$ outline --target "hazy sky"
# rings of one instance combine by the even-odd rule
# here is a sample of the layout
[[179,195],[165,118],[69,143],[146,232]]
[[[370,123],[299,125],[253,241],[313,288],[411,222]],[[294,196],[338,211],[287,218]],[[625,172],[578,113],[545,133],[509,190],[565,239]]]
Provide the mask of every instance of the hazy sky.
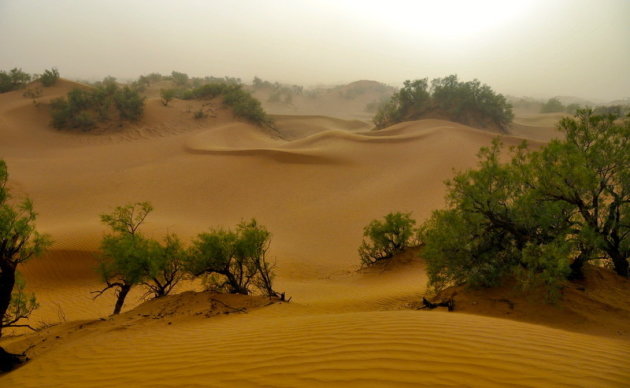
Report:
[[56,66],[65,77],[91,79],[112,75],[122,79],[152,72],[168,73],[175,70],[198,76],[210,75],[239,77],[248,82],[256,75],[264,79],[308,85],[341,83],[361,79],[372,79],[398,86],[406,79],[444,76],[455,72],[463,80],[478,79],[504,94],[537,96],[567,95],[607,99],[630,98],[630,0],[554,0],[538,1],[500,0],[486,1],[462,0],[407,1],[279,0],[145,0],[0,0],[0,69],[19,67],[30,73]]

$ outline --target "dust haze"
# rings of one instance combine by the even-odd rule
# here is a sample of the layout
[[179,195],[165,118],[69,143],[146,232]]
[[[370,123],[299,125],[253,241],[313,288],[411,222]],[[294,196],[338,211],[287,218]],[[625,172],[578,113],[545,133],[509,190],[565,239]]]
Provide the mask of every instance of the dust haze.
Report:
[[35,73],[54,66],[67,78],[93,81],[108,75],[127,80],[151,72],[169,74],[174,69],[195,76],[237,76],[247,83],[255,76],[270,80],[304,85],[333,84],[369,79],[398,86],[406,79],[458,74],[461,79],[479,79],[501,93],[519,96],[547,97],[558,95],[575,96],[604,101],[627,98],[630,90],[630,22],[630,2],[621,0],[591,1],[536,1],[420,2],[404,1],[374,2],[330,1],[304,2],[274,0],[262,2],[248,1],[63,1],[3,0],[0,4],[0,69],[20,67],[25,71]]

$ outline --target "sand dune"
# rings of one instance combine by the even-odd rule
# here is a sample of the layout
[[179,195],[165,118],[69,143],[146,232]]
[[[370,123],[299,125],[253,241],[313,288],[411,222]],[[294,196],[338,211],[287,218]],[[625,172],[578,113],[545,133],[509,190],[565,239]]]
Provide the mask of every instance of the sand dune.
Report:
[[[19,370],[0,378],[0,386],[137,386],[415,386],[422,385],[521,386],[622,386],[630,380],[628,337],[603,338],[519,322],[465,314],[411,311],[410,306],[425,290],[426,275],[420,262],[386,272],[356,273],[363,227],[371,220],[392,211],[411,211],[420,222],[444,204],[444,182],[454,171],[475,166],[478,147],[489,145],[495,134],[446,121],[430,119],[404,123],[373,133],[369,124],[317,116],[276,116],[277,132],[238,121],[216,101],[206,105],[177,101],[164,108],[156,98],[148,100],[144,121],[98,135],[61,132],[49,128],[45,105],[36,108],[31,101],[14,92],[0,95],[0,157],[7,161],[16,194],[28,193],[36,205],[39,228],[55,237],[51,253],[24,266],[23,271],[31,290],[36,291],[43,307],[33,316],[30,323],[89,320],[74,324],[75,335],[53,334],[46,340],[58,343]],[[230,226],[245,218],[255,217],[273,233],[270,255],[278,264],[277,287],[293,297],[292,303],[269,306],[245,314],[193,319],[171,325],[161,321],[124,323],[126,318],[78,329],[80,325],[108,315],[114,305],[112,294],[92,301],[90,292],[101,286],[93,270],[95,253],[104,230],[98,216],[118,205],[143,200],[151,201],[156,209],[146,224],[146,233],[157,236],[174,231],[186,239],[213,226]],[[57,88],[45,90],[46,99],[61,95],[75,85],[63,81]],[[4,338],[1,345],[17,351],[23,338]],[[123,311],[129,311],[140,303],[141,291],[133,293]],[[210,117],[200,120],[192,119],[194,109],[206,109]],[[503,136],[507,145],[520,144],[522,137]]]

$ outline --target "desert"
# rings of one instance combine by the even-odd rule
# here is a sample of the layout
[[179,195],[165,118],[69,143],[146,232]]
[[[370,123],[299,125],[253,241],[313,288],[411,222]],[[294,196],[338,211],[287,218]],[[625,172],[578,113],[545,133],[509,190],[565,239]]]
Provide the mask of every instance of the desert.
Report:
[[[500,89],[469,77],[418,72],[399,85],[356,77],[340,84],[307,86],[231,73],[225,76],[167,71],[117,78],[82,79],[44,62],[33,76],[9,64],[0,77],[0,159],[9,178],[0,176],[0,243],[0,276],[17,269],[18,277],[1,330],[0,348],[19,361],[0,373],[1,387],[249,387],[532,386],[621,387],[630,385],[630,280],[628,276],[630,233],[630,102],[611,98],[602,103],[563,98],[504,97]],[[36,232],[18,231],[8,209],[18,209],[46,240],[27,261],[19,259],[20,249],[38,244]],[[409,231],[402,241],[379,247],[379,238],[401,238],[398,231],[377,232],[395,222]],[[11,256],[6,248],[19,233],[30,235]],[[157,276],[151,267],[176,256],[176,267],[160,267]],[[158,295],[155,287],[170,275],[176,279]],[[591,177],[603,179],[596,195],[588,188]],[[573,194],[594,201],[579,205],[569,200]],[[8,321],[16,305],[26,316]],[[34,211],[19,207],[30,198]],[[31,292],[38,306],[28,305]]]

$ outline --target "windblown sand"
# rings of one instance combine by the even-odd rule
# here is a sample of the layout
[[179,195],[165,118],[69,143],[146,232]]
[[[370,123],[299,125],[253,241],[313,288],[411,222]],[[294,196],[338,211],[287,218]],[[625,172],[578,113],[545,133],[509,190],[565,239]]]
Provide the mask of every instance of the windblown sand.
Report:
[[[96,319],[107,316],[113,307],[112,294],[93,301],[90,292],[101,287],[93,269],[96,251],[104,230],[98,216],[120,204],[149,200],[155,207],[144,230],[156,238],[172,231],[187,239],[213,226],[230,226],[254,216],[273,233],[271,254],[278,268],[277,288],[293,298],[292,302],[254,309],[245,314],[232,314],[174,322],[130,320],[126,326],[124,316],[112,324],[45,337],[59,343],[36,355],[28,365],[0,378],[0,386],[41,387],[160,386],[441,386],[626,386],[630,381],[628,334],[603,337],[499,318],[455,313],[410,310],[409,301],[418,300],[425,290],[426,278],[421,262],[386,272],[358,273],[357,249],[366,223],[391,211],[410,211],[419,222],[444,205],[444,180],[453,176],[453,171],[475,166],[478,149],[497,135],[443,120],[424,120],[400,124],[375,134],[363,123],[316,116],[278,116],[278,131],[265,130],[236,120],[216,102],[207,119],[193,120],[191,112],[198,107],[179,100],[164,108],[156,98],[148,100],[143,122],[101,135],[60,132],[49,128],[45,102],[74,86],[66,81],[46,90],[39,109],[17,91],[0,95],[0,157],[7,161],[14,193],[27,194],[36,202],[39,229],[52,235],[56,244],[46,256],[28,263],[22,270],[31,290],[36,292],[42,306],[31,319],[30,324]],[[141,292],[136,290],[128,299],[124,312],[140,304]],[[2,345],[14,351],[21,337],[3,339]],[[507,145],[519,144],[523,138],[503,137]]]

